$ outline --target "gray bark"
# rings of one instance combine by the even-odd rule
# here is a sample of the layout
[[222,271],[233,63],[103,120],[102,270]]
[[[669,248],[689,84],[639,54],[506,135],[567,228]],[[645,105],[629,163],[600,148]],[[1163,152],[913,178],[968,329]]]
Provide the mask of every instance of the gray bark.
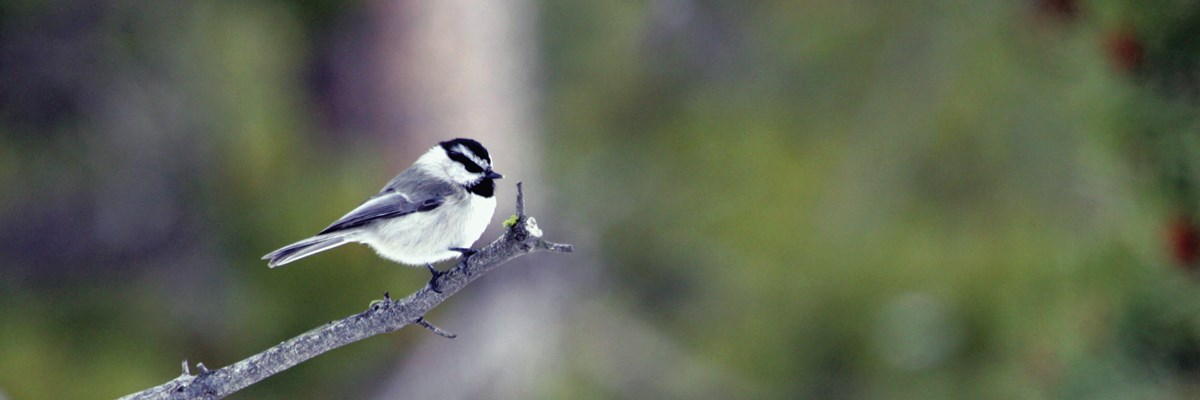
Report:
[[437,283],[441,293],[435,292],[428,286],[400,300],[393,300],[387,297],[372,304],[368,310],[316,328],[236,363],[210,372],[200,363],[200,373],[194,375],[189,372],[185,361],[183,375],[163,384],[120,398],[125,399],[214,399],[224,397],[268,377],[333,349],[376,335],[394,331],[411,324],[418,324],[441,336],[448,337],[454,336],[431,325],[422,318],[426,313],[479,277],[510,260],[523,255],[541,251],[564,253],[573,251],[572,246],[543,240],[541,231],[534,219],[524,214],[521,186],[518,182],[517,205],[518,222],[505,230],[502,236],[442,276]]

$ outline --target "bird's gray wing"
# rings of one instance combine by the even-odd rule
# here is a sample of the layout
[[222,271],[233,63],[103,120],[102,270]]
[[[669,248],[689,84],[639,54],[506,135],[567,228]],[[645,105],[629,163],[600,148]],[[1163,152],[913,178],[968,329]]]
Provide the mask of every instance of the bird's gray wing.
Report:
[[324,234],[359,227],[378,219],[399,217],[417,212],[424,212],[432,210],[444,203],[446,198],[440,195],[427,196],[418,200],[410,200],[410,196],[397,192],[382,193],[373,197],[338,220],[323,230],[318,234]]

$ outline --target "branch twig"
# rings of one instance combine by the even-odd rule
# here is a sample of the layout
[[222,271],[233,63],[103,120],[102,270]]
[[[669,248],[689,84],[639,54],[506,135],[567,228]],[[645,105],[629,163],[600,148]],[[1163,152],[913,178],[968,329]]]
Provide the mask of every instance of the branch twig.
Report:
[[219,399],[307,360],[334,349],[372,336],[397,330],[407,325],[415,323],[440,336],[451,338],[456,336],[430,324],[422,318],[425,314],[471,282],[505,262],[526,254],[543,251],[565,253],[573,251],[572,245],[549,242],[542,239],[542,233],[535,220],[525,215],[522,186],[517,182],[517,223],[508,228],[502,236],[441,276],[437,284],[442,293],[434,292],[428,285],[403,299],[393,300],[386,293],[384,299],[373,303],[368,310],[311,330],[250,357],[220,369],[210,370],[198,363],[199,374],[191,375],[186,359],[183,363],[183,374],[173,380],[121,398],[125,399]]
[[452,339],[457,337],[457,335],[446,331],[433,325],[427,321],[423,317],[417,319],[416,323],[429,330],[433,333],[445,338]]

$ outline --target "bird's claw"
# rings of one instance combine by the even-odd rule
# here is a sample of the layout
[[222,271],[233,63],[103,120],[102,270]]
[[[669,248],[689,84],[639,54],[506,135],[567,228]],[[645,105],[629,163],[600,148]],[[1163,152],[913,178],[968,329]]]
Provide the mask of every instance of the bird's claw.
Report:
[[478,251],[474,249],[468,248],[453,247],[448,250],[455,251],[461,253],[463,258],[468,258],[473,255],[477,253]]
[[[437,293],[442,293],[438,284],[438,279],[443,275],[447,274],[450,271],[439,271],[433,267],[431,263],[426,263],[427,268],[431,274],[431,278],[429,284],[431,290]],[[470,257],[479,251],[469,248],[451,247],[449,250],[461,253],[462,257],[462,262],[466,262]]]
[[426,263],[427,268],[431,274],[431,278],[429,282],[430,289],[436,293],[442,293],[439,287],[438,280],[442,275],[447,273],[439,271],[432,266],[432,264]]

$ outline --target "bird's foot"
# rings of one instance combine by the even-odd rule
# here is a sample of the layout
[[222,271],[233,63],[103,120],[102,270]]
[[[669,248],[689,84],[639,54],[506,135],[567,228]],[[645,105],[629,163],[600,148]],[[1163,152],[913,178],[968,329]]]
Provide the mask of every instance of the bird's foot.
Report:
[[448,250],[455,251],[461,253],[461,257],[465,263],[471,256],[479,252],[477,250],[469,248],[452,247]]
[[439,287],[438,280],[441,276],[446,274],[446,272],[439,271],[433,267],[431,263],[426,263],[427,268],[431,274],[431,278],[429,282],[430,289],[435,292],[440,294],[442,292]]

